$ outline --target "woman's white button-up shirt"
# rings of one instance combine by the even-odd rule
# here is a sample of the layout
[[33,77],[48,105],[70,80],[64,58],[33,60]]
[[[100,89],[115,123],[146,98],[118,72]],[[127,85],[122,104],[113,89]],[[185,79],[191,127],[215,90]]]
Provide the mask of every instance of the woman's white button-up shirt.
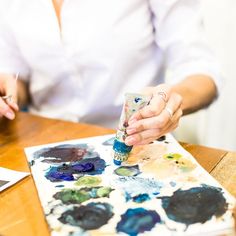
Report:
[[61,29],[51,0],[0,0],[0,73],[18,73],[29,82],[32,99],[32,103],[29,108],[31,112],[45,116],[70,120],[100,124],[106,126],[115,127],[120,114],[124,92],[136,92],[146,86],[153,86],[163,83],[167,70],[171,83],[175,83],[193,74],[205,74],[214,78],[219,89],[220,83],[220,75],[217,63],[206,45],[202,31],[203,25],[200,13],[200,0],[65,0],[61,12]]

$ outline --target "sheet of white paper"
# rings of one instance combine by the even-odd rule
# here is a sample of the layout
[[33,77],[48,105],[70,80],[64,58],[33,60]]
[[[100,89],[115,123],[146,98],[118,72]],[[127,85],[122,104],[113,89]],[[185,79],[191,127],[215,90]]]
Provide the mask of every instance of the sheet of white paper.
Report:
[[22,179],[29,175],[29,173],[27,172],[21,172],[8,169],[0,167],[0,192],[13,185]]

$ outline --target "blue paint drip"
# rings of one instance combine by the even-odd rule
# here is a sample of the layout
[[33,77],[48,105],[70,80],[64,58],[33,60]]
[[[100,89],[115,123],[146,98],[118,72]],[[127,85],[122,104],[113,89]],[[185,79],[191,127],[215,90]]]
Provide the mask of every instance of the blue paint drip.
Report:
[[75,163],[69,165],[65,164],[58,166],[54,166],[50,167],[49,171],[44,176],[52,182],[68,181],[72,181],[75,180],[73,174],[82,174],[82,175],[86,174],[91,175],[95,175],[102,174],[106,166],[105,161],[103,160],[98,157],[94,158],[92,158],[84,159]]
[[159,215],[156,211],[148,210],[147,210],[143,208],[136,208],[134,209],[129,209],[122,215],[121,216],[121,220],[117,225],[116,230],[117,228],[117,232],[123,232],[131,236],[135,236],[146,231],[150,231],[155,225],[156,223],[160,223],[161,219]]

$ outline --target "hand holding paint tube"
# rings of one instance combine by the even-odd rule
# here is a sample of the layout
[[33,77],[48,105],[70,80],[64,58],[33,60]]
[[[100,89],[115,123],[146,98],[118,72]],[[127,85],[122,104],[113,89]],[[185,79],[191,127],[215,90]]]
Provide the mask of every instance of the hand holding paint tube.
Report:
[[125,143],[125,139],[127,136],[126,129],[128,126],[128,122],[131,116],[136,112],[144,107],[150,103],[151,97],[150,95],[137,94],[133,93],[128,93],[126,94],[125,95],[125,100],[119,123],[119,124],[113,146],[114,154],[114,158],[113,160],[116,165],[121,165],[122,162],[127,160],[130,152],[132,150],[132,146],[127,146]]

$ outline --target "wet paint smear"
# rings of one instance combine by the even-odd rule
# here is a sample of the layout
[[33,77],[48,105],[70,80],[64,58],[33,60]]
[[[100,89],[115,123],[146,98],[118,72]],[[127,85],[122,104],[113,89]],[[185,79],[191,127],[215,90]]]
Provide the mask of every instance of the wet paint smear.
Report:
[[198,223],[204,223],[209,220],[214,216],[219,217],[223,215],[227,211],[228,206],[221,190],[222,189],[206,185],[202,185],[202,187],[195,187],[188,190],[178,190],[170,197],[165,197],[161,198],[162,200],[162,206],[167,214],[168,218],[174,221],[186,224],[187,226],[191,224]]
[[116,137],[113,137],[103,142],[102,144],[106,146],[113,146],[115,138]]
[[62,185],[57,185],[54,187],[58,188],[62,188],[66,186]]
[[80,175],[84,175],[86,174],[91,175],[95,175],[102,174],[106,166],[105,162],[104,160],[99,158],[100,157],[96,157],[94,158],[84,159],[75,163],[69,164],[65,164],[58,166],[54,166],[50,167],[49,171],[45,174],[45,177],[52,182],[68,181],[72,181],[75,180],[74,174]]
[[71,210],[64,212],[58,220],[65,224],[69,224],[73,226],[78,226],[85,230],[90,230],[97,229],[104,225],[108,223],[108,221],[112,218],[113,214],[113,208],[110,204],[106,203],[90,203],[84,206],[75,207]]
[[99,177],[95,176],[83,176],[81,177],[76,181],[75,185],[78,186],[82,186],[91,187],[98,186],[102,181],[103,180]]
[[122,191],[123,191],[127,201],[138,199],[138,196],[144,194],[149,196],[145,198],[147,199],[145,200],[149,200],[156,197],[160,192],[160,189],[163,187],[163,183],[155,180],[154,179],[137,177],[120,177],[117,181],[116,179],[116,183],[118,187],[121,187]]
[[140,194],[138,195],[133,197],[132,200],[137,203],[142,203],[151,199],[148,194]]
[[161,136],[161,137],[156,140],[160,142],[161,142],[166,140],[166,136]]
[[109,187],[92,187],[94,188],[90,188],[72,189],[66,189],[53,195],[54,198],[60,200],[65,204],[79,204],[84,202],[90,199],[95,199],[105,197],[109,197],[110,193],[114,190]]
[[165,154],[164,157],[165,159],[172,160],[178,160],[183,157],[182,156],[182,155],[178,153],[168,153],[170,154]]
[[50,148],[45,148],[38,151],[34,153],[34,158],[37,159],[41,157],[43,157],[43,161],[41,162],[52,163],[75,162],[87,158],[92,158],[99,157],[99,154],[96,152],[94,152],[93,148],[88,146],[87,144],[78,144],[74,145],[68,144],[64,144],[66,145],[61,145]]
[[155,225],[156,224],[161,222],[161,220],[159,214],[155,211],[147,210],[143,208],[137,208],[133,209],[129,209],[122,215],[121,216],[121,220],[117,225],[116,230],[117,228],[117,232],[123,232],[131,236],[135,236],[146,231],[150,231]]
[[128,177],[132,176],[136,176],[141,173],[139,169],[139,166],[137,165],[133,165],[135,166],[122,166],[118,168],[114,171],[115,173],[116,174],[120,176],[128,176]]

